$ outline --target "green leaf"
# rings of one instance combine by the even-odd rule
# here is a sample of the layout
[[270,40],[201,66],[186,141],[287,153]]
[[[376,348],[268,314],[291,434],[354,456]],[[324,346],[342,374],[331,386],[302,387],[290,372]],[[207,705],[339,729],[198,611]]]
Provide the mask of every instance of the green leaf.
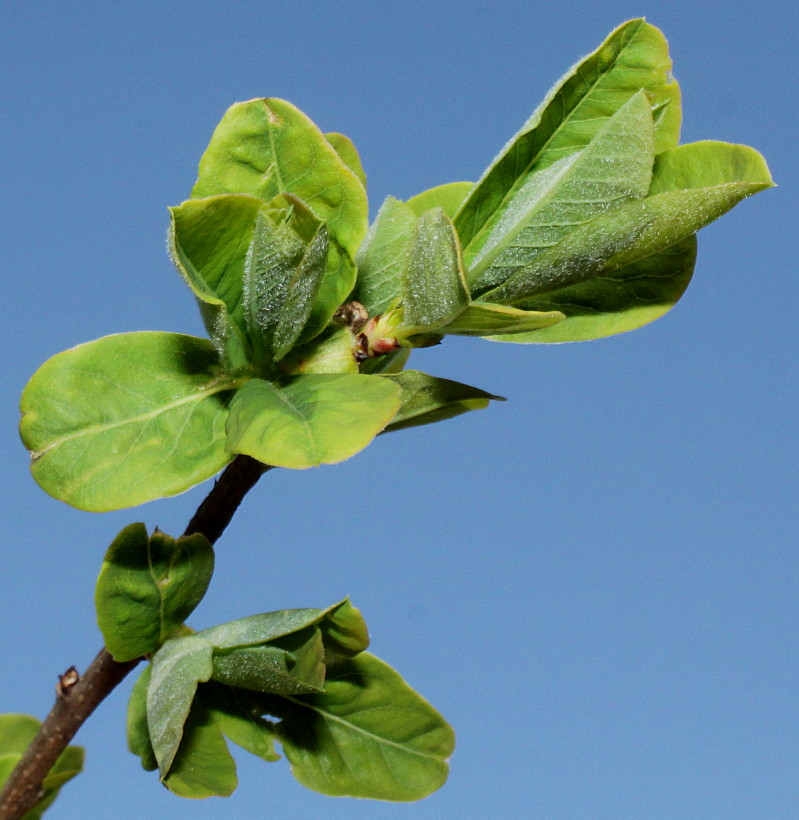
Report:
[[265,698],[267,711],[282,719],[277,727],[278,735],[295,777],[305,786],[324,794],[398,801],[411,801],[423,798],[444,784],[448,771],[447,761],[454,747],[454,737],[451,729],[441,716],[389,666],[367,652],[343,662],[329,675],[324,692],[316,695]]
[[244,297],[245,315],[249,337],[253,340],[261,362],[280,361],[296,343],[311,314],[325,272],[328,252],[328,241],[326,227],[320,223],[307,246],[289,226],[277,224],[263,214],[259,214],[256,220],[253,238],[247,254],[244,276]]
[[332,132],[324,135],[332,146],[342,160],[360,181],[365,190],[367,186],[367,179],[363,167],[360,156],[352,140],[341,133]]
[[728,211],[743,199],[771,186],[771,179],[732,181],[711,186],[677,190],[667,190],[627,204],[576,229],[562,241],[540,255],[533,263],[481,298],[487,301],[510,304],[516,303],[623,268],[684,240]]
[[[6,782],[40,729],[42,723],[32,716],[21,714],[1,714],[0,719],[0,791]],[[84,760],[84,751],[82,747],[68,746],[42,781],[43,793],[35,806],[24,814],[22,820],[39,820],[57,797],[61,787],[83,770]]]
[[451,322],[441,328],[440,331],[445,334],[486,337],[498,334],[518,334],[549,327],[558,323],[567,317],[558,310],[542,311],[523,310],[503,305],[476,302],[471,304]]
[[179,493],[217,473],[231,459],[223,444],[229,394],[241,383],[220,373],[219,357],[209,341],[174,333],[142,332],[110,336],[72,348],[49,359],[33,376],[22,394],[20,432],[25,446],[32,451],[32,474],[44,491],[82,510],[111,511]]
[[150,681],[147,690],[146,712],[148,729],[153,750],[162,778],[169,772],[184,733],[184,725],[189,715],[198,684],[210,680],[213,670],[212,660],[213,648],[211,644],[198,635],[191,635],[168,640],[154,656]]
[[316,374],[341,374],[345,373],[358,374],[359,370],[356,358],[356,337],[348,327],[330,327],[325,333],[307,344],[294,348],[288,356],[281,361],[281,370],[287,375]]
[[364,305],[371,316],[382,314],[401,298],[408,242],[418,219],[411,206],[389,196],[381,207],[356,257],[358,275],[353,298]]
[[343,658],[351,658],[368,648],[370,641],[366,624],[359,610],[350,603],[349,598],[328,610],[319,625],[325,650],[325,662],[329,664]]
[[309,118],[288,102],[273,98],[252,100],[233,105],[225,114],[200,162],[198,179],[192,192],[193,199],[224,193],[252,194],[266,203],[282,192],[293,194],[305,202],[322,222],[326,222],[329,234],[350,256],[354,256],[366,232],[368,220],[368,205],[363,184]]
[[236,766],[214,714],[198,699],[194,704],[185,723],[183,735],[169,772],[162,780],[165,786],[175,794],[188,798],[202,798],[214,796],[227,797],[237,788]]
[[385,432],[423,425],[448,419],[469,411],[487,407],[490,400],[504,401],[502,397],[495,396],[480,389],[456,382],[431,376],[420,371],[408,370],[400,373],[383,376],[400,386],[402,399],[400,408]]
[[243,453],[269,465],[298,469],[343,461],[363,449],[391,420],[399,406],[399,390],[380,376],[346,375],[306,375],[291,378],[279,383],[255,379],[248,382],[234,397],[227,427],[227,445],[229,453]]
[[257,695],[238,689],[211,682],[202,686],[202,702],[211,710],[214,718],[225,736],[249,752],[271,763],[281,758],[274,749],[276,735],[274,724],[261,716],[260,700]]
[[474,187],[474,182],[454,182],[441,185],[425,191],[410,198],[407,202],[417,216],[421,216],[424,212],[439,206],[449,218],[453,219],[466,198]]
[[148,663],[142,671],[133,686],[128,704],[126,724],[128,749],[140,758],[142,767],[149,772],[158,768],[158,763],[153,750],[147,720],[147,694],[152,672],[152,663]]
[[471,242],[465,256],[473,291],[477,293],[498,285],[532,262],[543,252],[559,242],[578,226],[629,201],[645,196],[650,186],[654,156],[654,134],[652,116],[644,91],[632,96],[612,117],[607,118],[586,149],[559,160],[539,173],[533,173],[493,215]]
[[465,252],[471,241],[506,200],[513,199],[516,190],[524,185],[529,174],[544,168],[588,145],[607,120],[633,96],[644,89],[656,114],[655,152],[676,146],[678,141],[680,120],[679,88],[672,76],[667,43],[661,32],[640,18],[627,22],[614,31],[597,50],[574,66],[554,87],[520,130],[503,149],[483,175],[455,218],[455,223]]
[[458,315],[469,303],[470,297],[464,274],[458,238],[452,223],[441,208],[434,208],[419,217],[409,243],[403,280],[402,303],[404,308],[402,324],[404,329],[422,333],[437,329]]
[[103,635],[106,648],[119,663],[155,652],[164,641],[173,636],[204,596],[213,573],[214,555],[210,542],[201,534],[174,539],[157,530],[150,538],[143,524],[131,524],[120,532],[107,551],[97,583],[95,597],[99,628]]

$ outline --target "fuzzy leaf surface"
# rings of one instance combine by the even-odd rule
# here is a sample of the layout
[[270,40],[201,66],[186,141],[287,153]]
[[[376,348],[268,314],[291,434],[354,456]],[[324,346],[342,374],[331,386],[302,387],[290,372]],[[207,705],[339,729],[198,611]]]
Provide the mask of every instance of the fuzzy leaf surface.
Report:
[[158,530],[150,537],[143,524],[131,524],[120,532],[107,550],[96,586],[95,601],[99,627],[103,635],[106,648],[118,662],[124,662],[156,651],[160,645],[175,633],[204,596],[213,573],[214,555],[210,542],[201,534],[174,539]]
[[363,449],[391,420],[400,405],[399,389],[379,376],[345,375],[305,375],[287,379],[279,383],[255,379],[250,380],[234,397],[227,426],[227,445],[229,453],[243,453],[269,465],[298,469],[343,461]]
[[83,510],[104,511],[137,505],[159,497],[175,495],[215,474],[231,459],[224,446],[228,399],[240,382],[221,374],[218,354],[209,341],[189,336],[158,332],[141,332],[109,336],[72,348],[49,359],[36,372],[22,393],[20,432],[25,446],[32,451],[32,474],[41,487],[51,495]]

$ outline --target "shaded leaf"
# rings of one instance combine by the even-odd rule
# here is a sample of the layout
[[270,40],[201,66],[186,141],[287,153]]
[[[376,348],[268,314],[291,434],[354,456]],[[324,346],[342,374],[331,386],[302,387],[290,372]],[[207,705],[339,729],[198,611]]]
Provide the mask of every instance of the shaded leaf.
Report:
[[225,736],[247,751],[271,763],[281,758],[274,749],[276,735],[274,724],[261,716],[260,700],[248,692],[212,682],[203,685],[201,696],[206,707],[210,709],[215,720]]
[[367,230],[368,208],[364,186],[321,132],[306,115],[284,100],[270,98],[238,103],[229,108],[216,129],[200,162],[198,179],[192,192],[193,199],[224,193],[252,194],[266,203],[282,192],[293,194],[306,203],[321,221],[327,223],[328,233],[353,258]]
[[371,316],[382,314],[401,298],[408,242],[418,219],[411,206],[389,196],[381,207],[356,257],[358,272],[353,298],[363,304]]
[[51,495],[83,510],[104,511],[137,505],[156,498],[177,494],[215,474],[231,459],[224,446],[227,400],[240,382],[219,373],[219,357],[209,341],[189,336],[157,332],[140,332],[105,337],[57,354],[38,369],[22,393],[20,432],[24,443],[32,453],[32,473],[39,485]]
[[671,62],[666,41],[661,32],[641,19],[627,21],[614,31],[596,51],[578,63],[561,78],[521,129],[502,150],[483,175],[455,218],[455,222],[464,250],[506,199],[512,199],[516,190],[524,184],[529,173],[542,169],[586,146],[603,126],[605,120],[642,89],[646,91],[652,108],[657,112],[655,144],[656,152],[675,146],[678,142],[680,119],[679,88],[671,76]]
[[453,219],[467,196],[475,186],[473,182],[454,182],[441,185],[425,191],[407,200],[407,205],[411,207],[417,216],[421,216],[424,212],[439,206],[449,218]]
[[350,658],[367,649],[370,641],[367,626],[360,611],[350,603],[349,598],[328,610],[319,624],[325,650],[325,663],[331,663],[342,657]]
[[419,217],[409,242],[402,288],[403,317],[402,326],[421,333],[439,328],[460,313],[470,301],[470,297],[464,274],[458,238],[452,223],[441,208],[434,208]]
[[385,432],[442,421],[475,409],[482,409],[488,406],[490,400],[504,401],[504,399],[473,387],[453,381],[432,376],[419,371],[410,370],[395,374],[391,374],[383,376],[399,385],[402,391],[400,408]]
[[654,156],[654,129],[648,101],[643,91],[631,97],[613,116],[608,118],[585,149],[555,162],[542,171],[530,174],[523,185],[515,189],[514,195],[497,210],[471,242],[465,256],[473,292],[477,293],[499,284],[530,263],[541,253],[559,242],[578,226],[629,201],[645,196],[650,186]]
[[153,658],[151,677],[147,691],[146,715],[150,739],[162,778],[169,772],[182,739],[186,723],[199,682],[209,681],[212,674],[212,645],[197,634],[166,641]]
[[174,539],[157,530],[150,538],[143,524],[132,524],[122,530],[113,541],[106,553],[94,593],[99,627],[103,635],[106,648],[119,663],[153,652],[178,629],[204,596],[213,573],[214,555],[210,542],[201,534]]
[[360,181],[365,189],[367,186],[367,179],[363,167],[359,153],[351,139],[340,133],[334,132],[325,134],[325,137],[338,154],[341,159]]
[[448,771],[447,761],[454,747],[454,737],[451,729],[441,716],[389,666],[367,652],[336,666],[329,676],[325,692],[316,695],[265,698],[264,703],[268,711],[281,719],[277,727],[278,735],[295,777],[305,786],[325,794],[398,801],[420,800],[444,784]]
[[161,779],[164,785],[175,794],[188,798],[204,798],[214,796],[227,797],[235,791],[238,782],[235,762],[229,751],[221,729],[212,711],[206,708],[200,698],[194,704],[185,723],[183,735],[168,774]]
[[152,747],[147,720],[147,694],[152,672],[152,663],[148,663],[142,671],[132,688],[128,704],[126,723],[128,749],[140,758],[143,770],[151,771],[158,768],[158,763]]
[[518,334],[549,327],[556,324],[566,317],[559,310],[541,311],[523,310],[507,306],[480,302],[474,302],[449,323],[440,329],[445,334],[486,337],[498,334]]
[[296,469],[343,461],[363,449],[389,422],[399,406],[399,391],[379,376],[347,375],[310,375],[291,378],[278,383],[255,379],[248,382],[234,397],[227,427],[227,447],[229,452],[246,454],[266,464]]

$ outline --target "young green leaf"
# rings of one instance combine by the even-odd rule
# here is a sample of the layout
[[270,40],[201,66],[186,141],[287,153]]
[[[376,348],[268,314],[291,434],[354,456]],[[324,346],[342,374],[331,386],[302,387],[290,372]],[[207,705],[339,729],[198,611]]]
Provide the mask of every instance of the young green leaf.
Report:
[[353,258],[366,232],[368,220],[368,207],[364,186],[321,132],[306,115],[284,100],[272,98],[251,100],[233,105],[226,113],[214,132],[209,145],[200,162],[198,179],[192,192],[193,199],[224,193],[252,194],[266,203],[280,193],[293,194],[306,203],[321,221],[327,223],[329,234]]
[[358,276],[353,297],[365,307],[371,316],[382,314],[401,298],[408,242],[419,217],[410,206],[389,196],[381,207],[357,255]]
[[507,306],[480,302],[474,302],[439,331],[445,334],[484,337],[499,334],[518,334],[550,327],[565,319],[565,314],[557,310],[547,311],[523,310]]
[[281,758],[274,749],[276,736],[274,723],[262,717],[259,696],[246,691],[211,682],[202,686],[201,697],[204,704],[212,713],[218,725],[226,737],[249,752],[271,763]]
[[265,710],[282,720],[277,726],[278,736],[296,778],[305,786],[325,794],[397,801],[411,801],[423,798],[444,784],[448,771],[447,761],[454,748],[454,737],[451,729],[441,716],[389,666],[367,652],[343,662],[330,673],[323,693],[306,696],[269,697],[264,699]]
[[51,495],[85,511],[106,511],[137,505],[156,498],[178,494],[218,472],[231,458],[224,446],[224,428],[230,394],[241,382],[221,374],[218,354],[208,340],[162,332],[140,332],[105,337],[67,350],[51,358],[34,374],[22,394],[20,432],[25,446],[32,451],[32,474],[41,487]]
[[350,603],[348,598],[329,609],[319,624],[325,651],[325,660],[327,664],[333,663],[342,658],[350,658],[369,648],[369,638],[367,626],[360,611]]
[[541,104],[488,168],[456,216],[455,222],[464,250],[491,217],[523,185],[531,172],[542,169],[586,146],[610,117],[641,89],[645,90],[656,116],[656,152],[676,146],[679,136],[680,116],[679,87],[670,75],[671,64],[666,41],[661,32],[640,18],[627,22],[614,31],[597,50],[574,66],[552,89]]
[[150,681],[147,690],[146,717],[151,744],[162,778],[169,772],[184,733],[184,727],[194,699],[198,683],[210,680],[213,670],[212,658],[213,646],[197,634],[167,640],[154,656]]
[[490,400],[504,401],[504,399],[473,387],[453,381],[434,377],[419,371],[409,370],[394,374],[388,374],[382,377],[397,383],[401,389],[401,406],[385,432],[423,425],[451,418],[471,410],[482,409],[488,406]]
[[425,191],[407,200],[407,204],[418,217],[430,209],[440,207],[449,218],[453,219],[466,198],[475,186],[473,182],[454,182],[441,185]]
[[400,404],[399,390],[380,376],[346,375],[311,375],[294,377],[279,383],[253,379],[238,391],[231,404],[231,412],[227,427],[227,447],[229,452],[246,454],[266,464],[298,469],[343,461],[363,449],[391,420]]
[[[0,790],[14,770],[41,727],[41,722],[32,716],[21,714],[1,714],[0,719]],[[84,751],[82,747],[68,746],[59,757],[42,782],[42,792],[35,806],[27,811],[22,820],[39,820],[57,797],[61,787],[83,770],[84,758]]]
[[426,212],[419,217],[409,242],[402,287],[403,320],[402,325],[406,333],[410,330],[421,333],[435,330],[454,318],[469,304],[470,296],[464,273],[458,237],[450,220],[441,208],[435,208]]
[[227,797],[237,788],[236,766],[214,713],[198,698],[193,705],[184,726],[183,735],[168,774],[162,777],[163,784],[176,795],[189,798],[202,798],[214,796]]
[[359,179],[365,190],[367,186],[367,181],[360,156],[352,140],[340,133],[334,132],[325,134],[325,137],[345,164],[355,175]]
[[128,704],[126,723],[128,749],[140,758],[143,770],[151,771],[158,768],[158,764],[151,742],[147,719],[147,694],[152,672],[152,663],[148,663],[144,668],[134,684],[132,688]]
[[630,98],[613,116],[608,118],[585,149],[555,162],[542,171],[530,174],[525,182],[492,216],[471,242],[465,257],[473,292],[477,293],[498,285],[529,264],[544,251],[560,241],[578,226],[629,201],[645,196],[650,186],[654,156],[654,129],[648,99],[642,90]]
[[175,633],[204,596],[213,573],[214,555],[210,542],[201,534],[174,539],[158,531],[149,537],[144,524],[131,524],[120,532],[108,549],[96,584],[95,599],[99,627],[103,635],[106,648],[118,662],[124,662],[156,651],[160,645]]

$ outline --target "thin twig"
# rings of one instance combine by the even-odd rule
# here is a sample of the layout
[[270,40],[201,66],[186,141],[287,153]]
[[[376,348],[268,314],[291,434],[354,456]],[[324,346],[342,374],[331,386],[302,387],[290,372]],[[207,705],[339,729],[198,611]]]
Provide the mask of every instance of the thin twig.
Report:
[[[67,687],[61,687],[55,703],[36,736],[8,780],[0,796],[0,820],[20,820],[43,796],[43,780],[86,719],[137,664],[141,659],[119,663],[103,648],[83,675]],[[248,456],[238,455],[224,471],[198,509],[186,528],[184,535],[201,533],[213,543],[222,535],[244,497],[268,468]]]

